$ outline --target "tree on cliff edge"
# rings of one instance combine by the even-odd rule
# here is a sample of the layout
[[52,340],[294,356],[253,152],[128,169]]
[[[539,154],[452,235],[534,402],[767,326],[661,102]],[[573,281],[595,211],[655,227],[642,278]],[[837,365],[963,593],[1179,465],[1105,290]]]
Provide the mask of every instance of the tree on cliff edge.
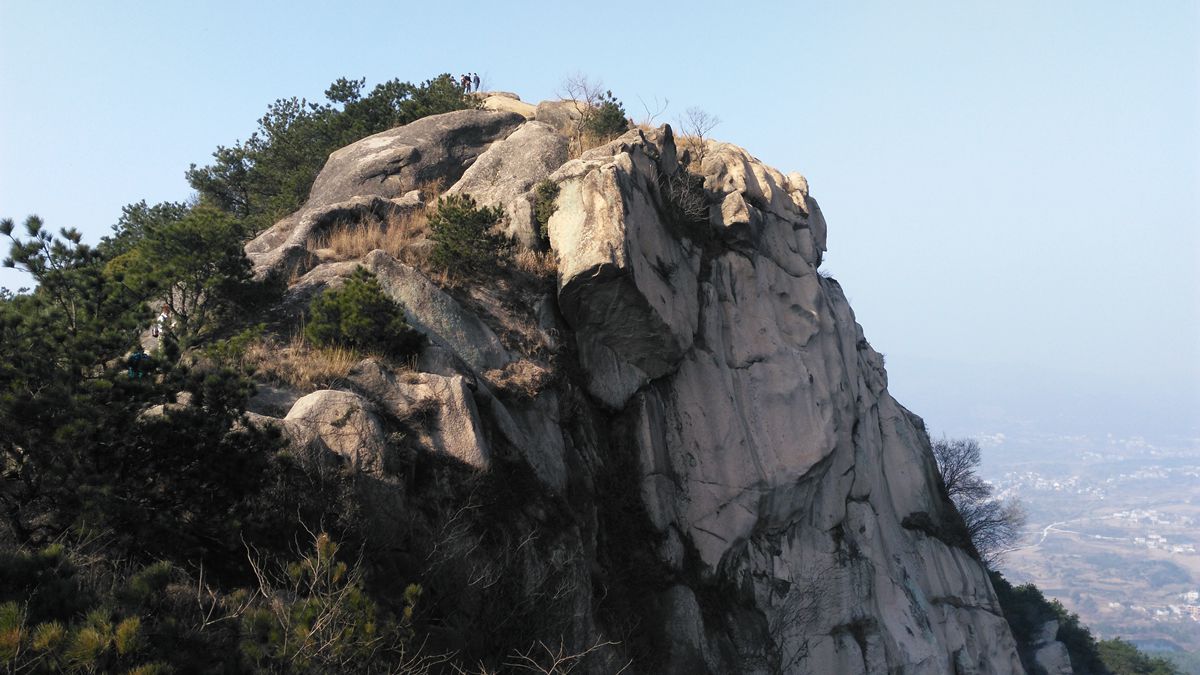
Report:
[[992,486],[979,477],[977,470],[981,460],[981,449],[974,439],[943,439],[932,442],[932,449],[948,494],[963,518],[972,541],[987,568],[994,568],[1019,537],[1026,520],[1025,514],[1020,504],[1014,500],[1002,500],[995,497]]

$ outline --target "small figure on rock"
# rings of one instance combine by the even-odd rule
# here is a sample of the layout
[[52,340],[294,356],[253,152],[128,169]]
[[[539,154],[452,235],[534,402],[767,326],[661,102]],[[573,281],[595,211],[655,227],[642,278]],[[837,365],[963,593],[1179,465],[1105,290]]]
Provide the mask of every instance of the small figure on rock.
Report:
[[160,337],[164,331],[168,328],[168,323],[170,320],[170,309],[168,305],[164,303],[155,323],[152,329],[152,337]]
[[129,356],[128,361],[128,375],[130,379],[142,379],[149,369],[149,357],[145,352],[143,347],[139,346],[134,353]]
[[469,74],[463,74],[460,79],[460,83],[464,93],[470,93],[471,89],[471,80]]
[[477,73],[472,73],[472,79],[473,89],[475,92],[479,92],[480,82],[480,78]]

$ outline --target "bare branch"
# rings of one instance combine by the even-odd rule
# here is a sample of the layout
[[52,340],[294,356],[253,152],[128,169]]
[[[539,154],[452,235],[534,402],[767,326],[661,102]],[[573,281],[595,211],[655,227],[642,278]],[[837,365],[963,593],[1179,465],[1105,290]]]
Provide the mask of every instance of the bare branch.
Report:
[[1003,555],[1019,537],[1027,519],[1019,502],[998,500],[994,495],[992,486],[977,475],[977,470],[981,460],[981,449],[974,439],[948,439],[943,438],[932,443],[933,454],[948,495],[962,517],[971,540],[986,567],[993,568],[1001,561]]

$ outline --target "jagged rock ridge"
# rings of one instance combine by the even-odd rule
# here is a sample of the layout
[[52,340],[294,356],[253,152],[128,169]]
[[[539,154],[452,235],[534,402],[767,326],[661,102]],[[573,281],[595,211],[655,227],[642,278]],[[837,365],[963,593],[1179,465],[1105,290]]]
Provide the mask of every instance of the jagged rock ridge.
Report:
[[[958,533],[961,523],[941,493],[924,424],[890,397],[882,358],[867,342],[837,282],[819,273],[827,225],[802,175],[781,174],[734,145],[708,141],[700,159],[681,164],[670,128],[636,130],[567,162],[563,104],[529,106],[505,95],[484,110],[441,115],[364,139],[332,155],[304,208],[254,240],[247,248],[260,273],[284,269],[298,276],[279,312],[294,315],[312,293],[349,275],[356,263],[321,263],[305,247],[336,215],[368,218],[422,206],[418,183],[435,178],[507,210],[507,233],[523,247],[543,247],[532,221],[532,185],[548,177],[560,188],[547,233],[559,270],[553,287],[499,281],[446,291],[420,271],[378,250],[361,260],[430,339],[413,372],[372,359],[357,366],[342,391],[309,392],[280,422],[294,439],[351,463],[363,477],[362,499],[382,550],[399,545],[435,552],[410,568],[433,576],[445,514],[397,518],[416,502],[460,489],[453,480],[438,486],[387,467],[389,428],[403,428],[412,451],[453,463],[461,483],[500,473],[534,477],[511,510],[480,515],[479,526],[505,532],[510,541],[451,542],[461,564],[475,571],[503,563],[511,598],[536,600],[555,636],[580,649],[607,639],[621,642],[588,663],[594,672],[609,672],[632,658],[634,672],[787,673],[1020,673],[1014,642],[987,577]],[[686,171],[703,176],[708,222],[680,224],[670,211],[670,179]],[[498,384],[496,375],[524,368],[554,372],[550,383],[530,395],[516,396]],[[488,610],[463,598],[449,611],[465,626]],[[530,546],[512,550],[523,535]]]

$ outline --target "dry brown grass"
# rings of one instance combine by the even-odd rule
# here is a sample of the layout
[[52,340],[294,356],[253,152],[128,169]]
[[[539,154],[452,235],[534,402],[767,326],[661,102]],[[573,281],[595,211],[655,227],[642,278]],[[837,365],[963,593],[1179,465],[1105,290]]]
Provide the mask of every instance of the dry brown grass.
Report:
[[[425,208],[390,214],[386,219],[367,222],[341,222],[333,224],[326,232],[308,242],[307,248],[318,255],[325,261],[343,261],[360,259],[374,250],[382,250],[397,259],[411,265],[424,265],[428,256],[428,246],[424,245],[429,231],[428,218],[437,209],[437,202],[444,189],[444,183],[440,178],[418,184],[416,188],[425,204]],[[293,278],[288,285],[298,280]]]
[[674,136],[678,154],[682,155],[685,150],[688,151],[693,159],[697,159],[703,157],[704,145],[704,139],[696,136],[682,133],[678,133]]
[[359,259],[378,248],[399,260],[412,264],[423,259],[424,249],[414,244],[424,239],[428,231],[427,214],[423,209],[406,213],[389,216],[386,221],[376,221],[368,223],[337,223],[322,235],[309,242],[308,248],[325,259],[338,261]]
[[512,256],[513,264],[519,271],[541,279],[553,279],[557,273],[557,257],[553,251],[540,252],[525,248],[521,248]]
[[504,369],[494,369],[484,372],[484,379],[496,389],[502,393],[517,399],[533,399],[553,380],[553,373],[545,367],[528,359],[522,359],[506,365]]
[[259,340],[247,347],[243,360],[244,364],[253,368],[256,379],[306,392],[333,387],[344,382],[350,371],[365,356],[353,350],[339,347],[321,348],[310,345],[299,332],[287,345],[268,339]]
[[606,144],[616,139],[619,136],[604,137],[586,133],[579,133],[569,140],[568,149],[568,159],[577,159],[583,154],[588,151]]
[[438,198],[442,195],[446,188],[444,178],[440,177],[420,182],[416,187],[428,209],[432,209],[436,208]]

